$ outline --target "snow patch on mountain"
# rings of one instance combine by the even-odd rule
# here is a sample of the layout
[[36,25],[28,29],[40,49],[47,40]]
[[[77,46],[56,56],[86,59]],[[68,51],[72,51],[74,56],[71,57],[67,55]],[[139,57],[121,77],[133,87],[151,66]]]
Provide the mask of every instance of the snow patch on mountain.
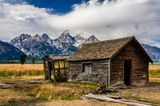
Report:
[[33,36],[26,34],[22,34],[19,36],[13,39],[10,43],[16,47],[18,48],[25,53],[30,56],[42,58],[44,55],[51,54],[63,54],[68,55],[73,53],[78,50],[79,47],[85,43],[92,43],[98,41],[99,41],[95,36],[91,36],[87,39],[86,39],[82,37],[78,34],[76,36],[72,36],[69,32],[68,30],[65,30],[58,38],[54,39],[52,39],[46,34],[45,33],[41,35],[41,36],[37,34]]
[[75,41],[76,41],[74,45],[74,46],[78,47],[84,43],[86,39],[81,36],[82,35],[76,34],[78,35],[74,36]]
[[[99,40],[93,35],[88,38],[84,38],[79,34],[77,34],[74,36],[71,35],[68,30],[65,30],[60,36],[55,39],[52,39],[46,34],[45,33],[41,35],[41,36],[37,34],[33,36],[32,36],[28,34],[22,34],[19,36],[13,39],[10,43],[28,55],[28,56],[41,58],[45,55],[50,54],[67,54],[65,55],[71,54],[77,51],[83,44],[90,43],[98,42]],[[152,59],[154,61],[160,61],[160,48],[157,47],[144,44],[142,44],[143,47],[148,54]],[[0,48],[1,52],[5,52],[3,51],[7,50],[2,47]]]
[[44,35],[44,34],[41,36],[40,36],[37,34],[33,36],[30,35],[30,37],[25,37],[27,39],[23,39],[25,34],[21,35],[17,37],[12,40],[11,39],[11,44],[18,48],[29,56],[32,57],[42,58],[44,55],[51,54],[56,54],[60,52],[56,49],[56,47],[55,46],[51,46],[52,40],[52,38],[51,40],[48,36],[47,38],[48,35]]
[[92,35],[87,39],[86,39],[84,43],[89,43],[98,42],[99,40],[93,35]]

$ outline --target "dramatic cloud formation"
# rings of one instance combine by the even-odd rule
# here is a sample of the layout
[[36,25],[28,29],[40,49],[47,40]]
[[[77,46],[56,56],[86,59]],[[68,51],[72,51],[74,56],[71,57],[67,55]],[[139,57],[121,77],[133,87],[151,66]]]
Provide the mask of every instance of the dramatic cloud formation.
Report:
[[[24,2],[19,4],[12,3],[4,1],[5,0],[0,0],[1,4],[0,5],[0,39],[5,40],[9,40],[15,36],[21,33],[25,33],[34,34],[38,33],[40,34],[45,32],[51,35],[52,39],[56,37],[63,31],[67,29],[73,34],[79,33],[86,37],[92,34],[96,35],[101,40],[131,35],[135,35],[143,43],[151,43],[154,45],[160,46],[157,42],[160,40],[157,40],[160,35],[160,0],[113,0],[109,2],[111,0],[106,0],[102,2],[98,2],[98,0],[90,0],[88,3],[84,2],[80,4],[75,4],[72,11],[66,14],[60,15],[49,11],[55,11],[48,9],[35,7]],[[23,0],[16,0],[21,2]]]

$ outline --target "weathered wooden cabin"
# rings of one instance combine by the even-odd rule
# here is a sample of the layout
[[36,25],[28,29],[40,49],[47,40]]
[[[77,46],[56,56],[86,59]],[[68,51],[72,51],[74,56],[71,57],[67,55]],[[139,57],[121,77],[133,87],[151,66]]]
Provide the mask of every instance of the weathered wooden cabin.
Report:
[[67,61],[66,62],[66,58],[68,58],[68,56],[60,55],[47,55],[43,58],[44,62],[44,75],[46,80],[54,80],[54,82],[60,82],[67,81],[68,77],[68,69],[69,65]]
[[67,60],[68,62],[69,60],[69,80],[72,81],[87,81],[101,83],[105,84],[109,86],[113,84],[120,83],[122,83],[126,85],[143,85],[148,83],[149,82],[148,69],[149,62],[152,62],[151,58],[150,58],[134,36],[130,37],[128,37],[117,39],[103,41],[95,43],[90,43],[83,45],[83,47],[74,54],[70,56]]

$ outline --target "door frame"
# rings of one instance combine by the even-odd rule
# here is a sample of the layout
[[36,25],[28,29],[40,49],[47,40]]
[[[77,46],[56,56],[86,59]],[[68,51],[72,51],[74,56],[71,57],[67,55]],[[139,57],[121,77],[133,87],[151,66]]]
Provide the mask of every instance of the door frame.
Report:
[[52,73],[51,73],[53,69],[53,62],[52,61],[48,61],[48,72],[49,80],[52,80],[51,75],[52,77]]
[[[132,84],[132,63],[131,59],[124,59],[123,64],[123,83],[127,86],[133,85]],[[130,79],[129,84],[126,84],[125,79],[125,61],[130,61],[130,71],[129,73],[130,75],[129,74],[130,78],[129,81]]]

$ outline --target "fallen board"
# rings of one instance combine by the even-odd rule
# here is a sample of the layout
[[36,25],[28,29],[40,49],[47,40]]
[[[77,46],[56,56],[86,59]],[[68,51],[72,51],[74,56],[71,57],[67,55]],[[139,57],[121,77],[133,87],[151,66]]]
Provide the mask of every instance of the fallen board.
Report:
[[85,95],[84,98],[94,99],[106,101],[113,102],[121,103],[134,106],[153,106],[153,105],[145,103],[137,102],[130,101],[125,99],[114,99],[110,97],[109,97],[106,95],[99,95],[91,94],[87,94],[89,95]]

